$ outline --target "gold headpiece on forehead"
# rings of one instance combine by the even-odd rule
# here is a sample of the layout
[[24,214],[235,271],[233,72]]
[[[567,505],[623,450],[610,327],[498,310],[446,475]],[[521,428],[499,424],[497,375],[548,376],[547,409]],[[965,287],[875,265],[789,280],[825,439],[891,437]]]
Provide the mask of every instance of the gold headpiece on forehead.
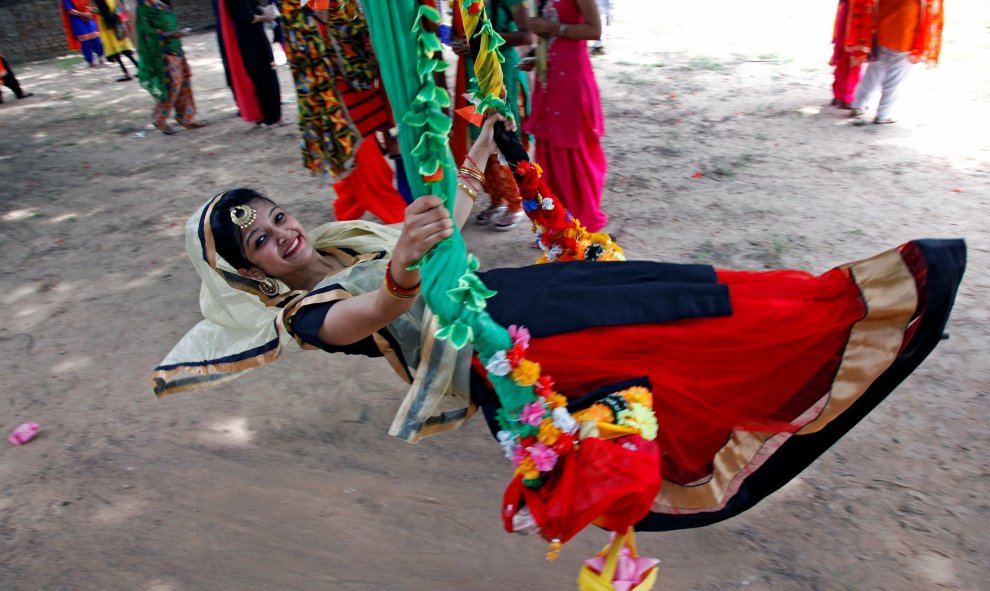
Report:
[[230,210],[231,221],[241,228],[245,228],[251,225],[256,218],[256,211],[247,204],[234,206]]

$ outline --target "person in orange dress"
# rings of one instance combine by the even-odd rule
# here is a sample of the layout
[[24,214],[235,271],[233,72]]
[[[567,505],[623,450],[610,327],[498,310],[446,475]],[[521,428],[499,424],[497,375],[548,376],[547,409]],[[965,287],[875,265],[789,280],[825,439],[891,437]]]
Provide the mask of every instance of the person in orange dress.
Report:
[[894,123],[893,111],[912,64],[919,62],[936,63],[940,54],[943,20],[943,0],[850,0],[850,20],[847,28],[846,51],[854,55],[854,62],[870,60],[866,73],[858,86],[853,104],[852,115],[857,117],[865,114],[876,95],[880,96],[874,123]]

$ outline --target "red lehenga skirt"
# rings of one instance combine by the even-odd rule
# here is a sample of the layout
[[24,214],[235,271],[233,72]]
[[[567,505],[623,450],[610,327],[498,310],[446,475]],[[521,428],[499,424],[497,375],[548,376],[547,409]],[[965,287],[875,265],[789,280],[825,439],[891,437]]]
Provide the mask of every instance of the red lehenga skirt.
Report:
[[[652,465],[663,475],[658,495],[653,487],[649,512],[636,518],[639,530],[665,530],[707,525],[744,511],[794,477],[886,397],[940,342],[965,265],[965,244],[960,240],[921,240],[817,276],[797,271],[750,272],[718,270],[704,266],[640,262],[564,263],[491,271],[483,275],[484,283],[499,293],[489,301],[489,312],[500,325],[525,324],[533,336],[527,355],[554,379],[556,389],[576,402],[620,390],[632,383],[644,383],[652,389],[658,426],[659,460]],[[474,375],[471,390],[493,427],[497,400],[482,375]],[[633,496],[637,485],[626,478],[610,479],[607,465],[597,482],[579,487],[625,486]],[[528,495],[553,495],[554,482],[548,482]]]

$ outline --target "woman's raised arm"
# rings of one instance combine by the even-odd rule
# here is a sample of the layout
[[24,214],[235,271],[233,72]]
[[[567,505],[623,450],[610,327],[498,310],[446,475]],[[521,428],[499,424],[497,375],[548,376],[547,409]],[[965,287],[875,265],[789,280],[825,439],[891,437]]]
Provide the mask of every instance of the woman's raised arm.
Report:
[[[458,183],[453,219],[441,199],[434,195],[426,195],[416,199],[407,207],[399,238],[393,251],[382,288],[341,301],[331,307],[319,332],[320,341],[331,345],[344,346],[352,344],[378,331],[411,307],[419,293],[420,277],[418,269],[408,269],[435,245],[453,234],[454,222],[460,229],[469,216],[474,200],[470,177],[460,177]],[[506,119],[498,114],[486,118],[479,136],[470,149],[464,167],[484,173],[489,156],[498,150],[493,138],[494,124]],[[514,124],[509,124],[510,130],[515,129]]]

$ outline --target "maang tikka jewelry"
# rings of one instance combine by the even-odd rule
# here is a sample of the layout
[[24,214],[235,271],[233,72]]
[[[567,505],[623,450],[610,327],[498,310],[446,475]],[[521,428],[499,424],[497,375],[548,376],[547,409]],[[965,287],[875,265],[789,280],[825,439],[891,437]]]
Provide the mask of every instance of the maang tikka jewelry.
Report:
[[264,275],[263,275],[258,279],[259,283],[259,289],[265,296],[272,297],[279,295],[280,289],[278,282],[274,278]]
[[248,205],[244,204],[231,207],[230,212],[231,221],[241,228],[245,228],[251,225],[256,218],[256,211]]

